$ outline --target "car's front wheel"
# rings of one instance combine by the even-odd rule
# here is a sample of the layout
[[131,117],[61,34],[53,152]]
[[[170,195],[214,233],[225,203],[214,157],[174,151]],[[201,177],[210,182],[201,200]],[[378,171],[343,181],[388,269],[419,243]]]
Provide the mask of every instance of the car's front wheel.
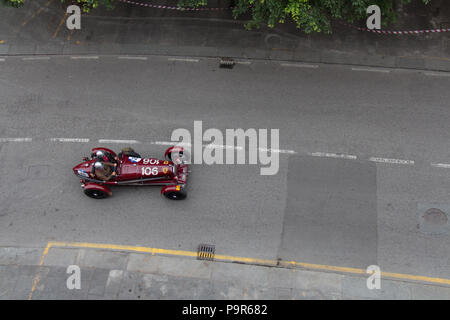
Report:
[[110,195],[106,192],[101,190],[93,189],[85,189],[84,192],[86,196],[96,199],[103,199],[108,197]]
[[173,200],[182,200],[186,198],[187,197],[187,193],[183,191],[168,191],[170,192],[165,192],[164,195],[167,198]]

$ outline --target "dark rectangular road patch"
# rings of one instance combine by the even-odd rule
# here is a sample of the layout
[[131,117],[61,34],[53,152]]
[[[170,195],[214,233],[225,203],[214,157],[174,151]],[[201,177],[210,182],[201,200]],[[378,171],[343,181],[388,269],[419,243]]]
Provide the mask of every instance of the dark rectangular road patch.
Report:
[[292,260],[296,261],[339,266],[364,268],[372,264],[376,264],[377,258],[377,248],[376,167],[374,163],[351,160],[290,156],[287,182],[288,186],[288,194],[284,220],[282,239],[278,256],[283,260]]

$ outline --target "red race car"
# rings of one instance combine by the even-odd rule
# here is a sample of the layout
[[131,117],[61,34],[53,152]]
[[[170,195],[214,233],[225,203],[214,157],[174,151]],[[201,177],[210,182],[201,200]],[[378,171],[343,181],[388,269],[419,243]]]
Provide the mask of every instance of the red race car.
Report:
[[170,199],[177,200],[185,199],[187,195],[185,189],[188,173],[188,166],[183,159],[183,148],[174,146],[166,150],[165,155],[166,160],[159,160],[155,158],[143,158],[131,148],[125,148],[118,155],[113,151],[107,148],[96,148],[92,149],[91,158],[85,157],[82,162],[73,168],[74,174],[80,178],[81,186],[87,196],[96,199],[102,199],[113,195],[109,186],[130,185],[154,185],[163,186],[160,193]]

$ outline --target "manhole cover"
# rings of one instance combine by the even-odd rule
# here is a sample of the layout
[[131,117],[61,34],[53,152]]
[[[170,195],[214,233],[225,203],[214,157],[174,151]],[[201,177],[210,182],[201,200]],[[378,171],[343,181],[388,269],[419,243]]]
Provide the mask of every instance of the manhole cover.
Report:
[[213,245],[204,244],[200,244],[198,248],[197,255],[197,259],[200,260],[208,260],[210,261],[214,260],[215,252],[215,246]]
[[449,231],[449,219],[447,215],[443,210],[436,208],[431,208],[426,210],[423,214],[419,216],[419,227],[420,231],[426,234],[440,234],[445,233]]

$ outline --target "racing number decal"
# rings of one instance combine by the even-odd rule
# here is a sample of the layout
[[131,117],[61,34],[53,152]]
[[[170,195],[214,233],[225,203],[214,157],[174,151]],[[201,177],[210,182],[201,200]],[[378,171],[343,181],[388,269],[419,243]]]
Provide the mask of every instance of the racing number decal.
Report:
[[145,165],[150,164],[152,165],[159,164],[159,160],[155,159],[150,159],[146,158],[148,159],[143,159],[143,164]]
[[[146,176],[153,175],[158,175],[159,171],[158,172],[158,167],[142,167],[142,175],[148,175]],[[159,164],[159,160],[146,158],[147,159],[143,159],[143,164],[146,165],[150,164],[151,165],[157,165]]]
[[158,167],[142,167],[142,175],[158,175]]

